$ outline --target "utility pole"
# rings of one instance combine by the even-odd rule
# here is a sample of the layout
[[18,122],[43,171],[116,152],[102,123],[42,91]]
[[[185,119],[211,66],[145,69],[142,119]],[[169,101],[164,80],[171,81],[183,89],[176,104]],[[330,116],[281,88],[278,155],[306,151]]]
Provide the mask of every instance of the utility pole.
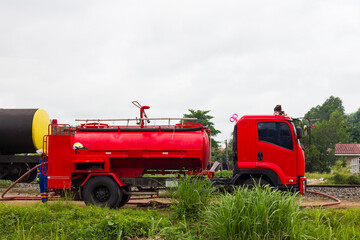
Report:
[[230,170],[229,162],[228,151],[228,147],[227,140],[226,138],[225,143],[226,149],[225,147],[226,155],[226,161],[227,169]]

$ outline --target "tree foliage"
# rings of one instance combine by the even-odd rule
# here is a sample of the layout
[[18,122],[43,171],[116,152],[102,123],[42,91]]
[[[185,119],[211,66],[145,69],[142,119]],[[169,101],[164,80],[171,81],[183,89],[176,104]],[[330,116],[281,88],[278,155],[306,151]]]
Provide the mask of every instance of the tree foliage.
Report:
[[346,119],[344,114],[340,113],[338,110],[335,110],[328,121],[324,120],[321,122],[317,122],[312,130],[311,136],[312,136],[310,148],[306,150],[307,161],[306,166],[306,170],[310,172],[315,171],[325,172],[329,172],[331,167],[335,164],[335,145],[338,143],[344,143],[348,142],[349,136],[347,129]]
[[182,115],[185,117],[183,118],[197,118],[197,120],[192,120],[191,122],[203,123],[205,127],[206,126],[211,130],[211,134],[212,136],[216,136],[218,134],[222,132],[216,129],[215,130],[214,123],[211,121],[214,117],[208,114],[210,111],[211,110],[201,111],[203,110],[198,110],[188,109],[188,110],[190,113]]
[[317,106],[312,108],[305,116],[305,118],[313,119],[317,119],[320,121],[329,120],[332,113],[337,110],[338,111],[343,115],[345,114],[345,110],[342,104],[342,100],[337,97],[331,96],[321,105],[322,106],[318,105]]
[[349,142],[350,137],[348,129],[347,119],[344,113],[344,108],[342,105],[342,101],[340,98],[331,96],[330,98],[325,101],[323,105],[312,108],[305,116],[310,119],[312,119],[312,122],[317,121],[311,131],[311,139],[308,137],[303,140],[306,142],[312,141],[310,147],[306,149],[305,153],[306,155],[306,171],[312,172],[316,171],[323,172],[329,172],[331,168],[335,163],[335,145],[338,143],[345,143]]
[[[210,129],[211,133],[211,143],[212,161],[217,161],[223,163],[224,166],[227,165],[226,160],[226,149],[221,148],[220,144],[212,138],[218,134],[222,132],[217,129],[216,129],[213,122],[212,123],[213,116],[209,115],[210,111],[211,110],[198,110],[188,109],[189,113],[184,114],[183,117],[186,118],[197,118],[197,120],[185,121],[186,122],[194,122],[203,123],[203,125],[208,127]],[[228,144],[228,153],[229,165],[233,164],[232,163],[232,139]]]
[[183,115],[184,118],[197,118],[197,120],[185,121],[186,122],[194,122],[201,123],[209,128],[211,132],[211,144],[212,148],[218,149],[219,147],[219,143],[212,138],[218,134],[222,132],[218,130],[215,127],[213,122],[211,121],[214,117],[210,115],[209,114],[210,110],[204,110],[206,111],[200,110],[187,109],[191,113],[188,113]]
[[[227,142],[227,150],[226,148],[222,149],[218,148],[219,149],[212,149],[212,160],[215,161],[221,162],[223,166],[223,169],[231,169],[234,164],[233,159],[233,139],[231,139],[231,140]],[[226,154],[226,149],[227,151],[227,157]]]
[[360,143],[360,107],[357,112],[350,114],[347,119],[348,129],[350,136],[350,142],[353,143]]

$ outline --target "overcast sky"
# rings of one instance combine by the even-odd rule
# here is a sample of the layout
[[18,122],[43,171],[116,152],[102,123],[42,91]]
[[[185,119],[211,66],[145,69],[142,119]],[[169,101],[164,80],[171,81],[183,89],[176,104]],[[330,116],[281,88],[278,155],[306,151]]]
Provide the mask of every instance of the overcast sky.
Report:
[[272,114],[275,105],[280,104],[289,116],[301,117],[312,107],[321,104],[332,95],[342,98],[346,113],[355,112],[360,106],[360,1],[313,1],[268,1],[208,1],[172,1],[168,0],[160,1],[16,1],[0,0],[0,108],[44,108],[52,118],[56,118],[63,123],[73,123],[74,118],[132,118],[138,116],[138,110],[130,103],[135,100],[152,108],[148,111],[148,117],[180,117],[190,109],[210,110],[216,127],[223,132],[216,139],[222,141],[230,137],[233,126],[229,119],[234,112],[240,116],[250,114]]

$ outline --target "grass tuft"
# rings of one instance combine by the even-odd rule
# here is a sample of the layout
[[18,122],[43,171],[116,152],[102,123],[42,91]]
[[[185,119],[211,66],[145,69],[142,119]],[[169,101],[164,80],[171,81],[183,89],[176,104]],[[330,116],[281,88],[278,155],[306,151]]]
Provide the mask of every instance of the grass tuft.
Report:
[[139,237],[152,237],[163,228],[171,225],[170,221],[162,216],[159,212],[148,210],[121,209],[117,210],[92,206],[82,207],[76,206],[69,202],[60,201],[46,204],[37,204],[33,206],[12,206],[0,203],[0,239],[84,239],[119,239],[123,239],[126,237],[130,238]]
[[257,186],[253,189],[243,188],[236,188],[232,194],[226,192],[219,200],[213,204],[208,206],[205,214],[205,218],[207,222],[207,230],[210,238],[219,239],[247,239],[288,238],[292,239],[298,237],[299,232],[293,230],[299,219],[300,213],[299,203],[296,199],[296,195],[275,190],[268,186],[262,187]]
[[211,196],[212,198],[213,188],[211,182],[206,178],[202,176],[186,176],[178,180],[178,186],[175,190],[171,191],[171,195],[174,200],[175,198],[174,204],[170,205],[173,211],[173,217],[176,219],[181,219],[185,217],[187,219],[194,219],[198,218],[200,214],[210,202]]

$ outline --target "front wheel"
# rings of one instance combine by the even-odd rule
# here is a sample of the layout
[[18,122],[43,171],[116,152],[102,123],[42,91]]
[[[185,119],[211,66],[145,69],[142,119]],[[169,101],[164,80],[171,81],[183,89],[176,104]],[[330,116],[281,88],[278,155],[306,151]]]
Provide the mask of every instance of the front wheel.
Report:
[[90,179],[85,185],[83,189],[83,199],[86,204],[96,205],[101,207],[105,207],[114,208],[118,207],[120,203],[123,198],[123,193],[121,189],[115,181],[111,178],[107,176],[95,176]]
[[262,178],[254,177],[256,178],[248,178],[241,182],[241,186],[246,186],[244,187],[248,186],[250,188],[255,187],[253,186],[257,185],[261,187],[264,187],[266,185],[270,185],[270,183],[264,179]]

